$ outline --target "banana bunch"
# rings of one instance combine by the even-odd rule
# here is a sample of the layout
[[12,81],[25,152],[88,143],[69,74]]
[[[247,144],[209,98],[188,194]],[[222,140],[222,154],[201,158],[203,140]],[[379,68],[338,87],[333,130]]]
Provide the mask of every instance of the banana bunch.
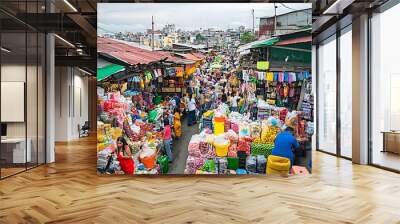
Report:
[[261,138],[261,143],[269,144],[273,144],[276,136],[278,134],[279,130],[279,128],[277,127],[273,127],[273,126],[271,127],[264,127],[262,131]]
[[256,143],[262,143],[261,137],[256,137],[253,142]]

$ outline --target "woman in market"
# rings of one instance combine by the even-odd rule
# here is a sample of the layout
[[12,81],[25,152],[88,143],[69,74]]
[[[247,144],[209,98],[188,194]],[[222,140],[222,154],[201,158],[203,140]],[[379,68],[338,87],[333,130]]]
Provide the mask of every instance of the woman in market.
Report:
[[126,174],[133,174],[134,172],[134,163],[133,161],[131,152],[129,147],[126,141],[123,137],[118,137],[116,144],[117,144],[117,148],[115,152],[117,154],[117,158],[120,164],[121,170]]
[[291,126],[287,126],[285,130],[279,133],[276,137],[274,141],[275,146],[273,150],[272,151],[272,155],[288,158],[290,161],[290,165],[293,166],[294,160],[294,155],[293,150],[297,149],[299,146],[299,144],[297,140],[294,135],[294,130]]
[[169,119],[165,119],[164,121],[164,125],[163,140],[164,149],[169,159],[170,164],[172,161],[172,151],[171,147],[172,141],[172,133],[169,121]]
[[181,134],[182,134],[181,129],[181,119],[180,112],[178,108],[176,108],[175,111],[174,116],[174,120],[173,124],[174,126],[175,136],[176,138],[180,138]]
[[196,124],[196,108],[197,110],[196,106],[196,102],[194,96],[195,95],[191,95],[189,100],[188,107],[189,114],[188,119],[188,126],[192,126],[192,125]]

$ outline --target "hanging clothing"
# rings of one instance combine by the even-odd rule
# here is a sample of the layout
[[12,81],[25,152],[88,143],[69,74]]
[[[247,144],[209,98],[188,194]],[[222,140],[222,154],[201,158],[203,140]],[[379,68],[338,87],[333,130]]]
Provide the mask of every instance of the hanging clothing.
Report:
[[274,79],[274,73],[272,72],[267,72],[266,75],[266,80],[269,81],[273,81]]
[[283,72],[279,72],[278,79],[279,82],[283,82],[284,80],[284,73]]
[[274,81],[278,81],[279,77],[279,73],[277,72],[273,72],[274,77],[273,80]]
[[288,82],[289,80],[289,73],[288,72],[284,72],[284,82]]

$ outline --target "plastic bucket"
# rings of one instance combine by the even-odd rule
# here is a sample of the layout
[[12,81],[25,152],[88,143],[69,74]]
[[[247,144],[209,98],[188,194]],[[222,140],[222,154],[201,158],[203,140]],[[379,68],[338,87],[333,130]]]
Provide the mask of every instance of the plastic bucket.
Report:
[[216,135],[223,134],[225,131],[224,122],[215,122],[214,127],[214,134]]
[[226,157],[228,152],[229,144],[223,145],[215,144],[216,156],[221,157]]
[[153,169],[156,165],[156,154],[154,153],[153,155],[141,158],[140,157],[140,162],[144,164],[144,166],[148,169]]
[[225,121],[225,117],[214,117],[214,122],[220,122],[224,123]]
[[271,155],[268,157],[267,168],[266,172],[268,175],[273,174],[288,174],[290,169],[290,160],[287,158]]

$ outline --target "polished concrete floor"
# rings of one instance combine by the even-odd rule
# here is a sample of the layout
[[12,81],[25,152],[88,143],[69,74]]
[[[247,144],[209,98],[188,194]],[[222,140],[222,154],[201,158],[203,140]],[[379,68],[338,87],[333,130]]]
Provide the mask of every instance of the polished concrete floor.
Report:
[[210,177],[199,176],[183,177],[164,177],[98,176],[96,170],[96,137],[90,137],[66,144],[57,144],[56,153],[56,163],[43,166],[0,181],[0,223],[179,223],[386,223],[400,223],[400,175],[369,166],[354,165],[349,161],[318,152],[313,152],[313,172],[312,176],[274,177],[270,176]]

